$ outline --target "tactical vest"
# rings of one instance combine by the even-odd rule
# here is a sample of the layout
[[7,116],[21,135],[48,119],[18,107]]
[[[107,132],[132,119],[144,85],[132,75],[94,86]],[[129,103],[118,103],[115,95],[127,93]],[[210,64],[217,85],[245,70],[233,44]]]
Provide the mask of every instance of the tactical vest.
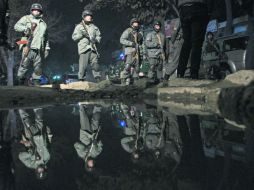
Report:
[[206,4],[206,0],[178,0],[178,7],[182,7],[180,6],[190,3],[188,4],[195,3],[202,3]]
[[[132,29],[130,27],[129,30],[128,40],[134,43],[135,43],[134,33]],[[142,44],[143,38],[142,34],[139,32],[138,33],[137,40],[138,44]]]

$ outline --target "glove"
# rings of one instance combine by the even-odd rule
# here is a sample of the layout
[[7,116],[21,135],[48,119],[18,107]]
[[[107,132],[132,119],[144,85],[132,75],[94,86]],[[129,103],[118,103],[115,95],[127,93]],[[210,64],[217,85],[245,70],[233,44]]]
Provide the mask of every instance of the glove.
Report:
[[46,59],[49,55],[49,50],[46,49],[44,53],[44,58]]
[[136,43],[133,42],[131,46],[131,47],[136,48]]
[[31,30],[32,29],[28,28],[24,31],[25,36],[29,36],[31,34]]

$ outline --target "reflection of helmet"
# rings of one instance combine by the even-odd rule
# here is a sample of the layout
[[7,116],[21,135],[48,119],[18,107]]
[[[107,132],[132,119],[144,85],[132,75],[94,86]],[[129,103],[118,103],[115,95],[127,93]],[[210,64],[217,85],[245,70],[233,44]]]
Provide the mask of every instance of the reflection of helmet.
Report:
[[30,13],[31,12],[34,10],[40,10],[38,11],[43,12],[43,10],[42,5],[38,3],[34,3],[34,5],[33,3],[30,9]]
[[94,169],[94,164],[95,166],[94,159],[90,157],[89,157],[86,162],[85,164],[85,168],[87,172],[92,172]]
[[93,16],[93,14],[91,10],[85,10],[82,12],[82,16],[84,19],[84,17],[89,15],[92,16]]
[[130,22],[130,26],[132,26],[132,24],[136,22],[139,23],[141,22],[136,18],[132,18]]
[[47,176],[46,166],[45,165],[41,165],[37,167],[36,170],[35,169],[37,179],[42,180],[44,180]]
[[137,163],[140,158],[140,154],[137,150],[135,151],[131,154],[131,159],[133,163]]

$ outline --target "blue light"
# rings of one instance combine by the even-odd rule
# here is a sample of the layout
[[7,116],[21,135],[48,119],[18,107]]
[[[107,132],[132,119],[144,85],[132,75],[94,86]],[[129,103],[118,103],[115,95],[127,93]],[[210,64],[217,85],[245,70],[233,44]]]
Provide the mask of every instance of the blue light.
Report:
[[123,128],[125,128],[127,126],[125,121],[123,120],[119,120],[118,122],[120,127]]
[[124,60],[125,58],[124,52],[123,54],[122,52],[119,56],[120,61],[121,60]]
[[49,83],[48,79],[44,76],[41,76],[40,79],[40,84],[43,85],[44,84],[48,84]]
[[54,77],[53,75],[53,80],[60,80],[61,78],[61,76],[59,75],[55,75]]
[[247,30],[247,26],[236,26],[234,29],[234,34],[239,33],[246,32]]

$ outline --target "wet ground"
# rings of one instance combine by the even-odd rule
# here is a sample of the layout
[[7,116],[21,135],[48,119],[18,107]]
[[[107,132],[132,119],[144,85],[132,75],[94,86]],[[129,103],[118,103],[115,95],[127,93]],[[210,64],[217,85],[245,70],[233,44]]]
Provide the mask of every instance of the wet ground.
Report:
[[136,190],[169,190],[245,190],[253,189],[254,166],[253,162],[254,138],[253,131],[243,126],[239,128],[228,123],[224,119],[214,115],[203,116],[199,115],[176,115],[168,108],[154,107],[138,103],[133,104],[119,103],[110,104],[93,103],[87,104],[83,102],[65,106],[50,106],[42,108],[9,110],[0,110],[0,117],[1,147],[0,152],[0,189],[30,190],[39,189],[83,190],[87,189],[96,190],[125,190],[129,189]]

